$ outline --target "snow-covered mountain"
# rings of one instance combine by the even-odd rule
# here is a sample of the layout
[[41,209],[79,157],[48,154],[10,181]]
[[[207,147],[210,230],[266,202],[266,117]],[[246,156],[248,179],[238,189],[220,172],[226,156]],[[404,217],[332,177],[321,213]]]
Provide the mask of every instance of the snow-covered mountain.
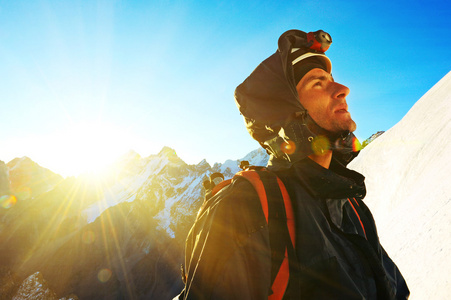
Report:
[[224,163],[215,163],[212,168],[204,159],[196,165],[188,165],[179,158],[174,150],[166,146],[157,155],[152,155],[146,158],[142,158],[134,152],[130,152],[119,160],[116,164],[111,167],[111,172],[122,175],[116,177],[113,185],[101,185],[103,196],[83,211],[86,215],[88,222],[92,222],[101,215],[103,211],[122,202],[131,202],[138,198],[154,202],[162,209],[154,216],[159,221],[160,227],[165,229],[174,238],[174,233],[171,226],[178,222],[178,218],[183,215],[192,214],[193,209],[197,209],[198,203],[203,196],[203,182],[212,172],[222,172],[226,178],[231,178],[239,169],[240,161],[247,160],[251,165],[263,166],[267,164],[268,156],[262,148],[253,151],[240,160],[228,160]]
[[417,102],[400,122],[368,145],[350,165],[350,168],[357,170],[366,176],[367,194],[365,201],[372,211],[377,223],[381,242],[400,268],[411,290],[411,299],[448,299],[451,295],[451,259],[449,255],[451,251],[451,183],[449,178],[451,167],[451,71],[432,88]]
[[[213,172],[223,172],[226,178],[237,172],[240,161],[246,160],[255,165],[266,165],[269,156],[261,149],[256,150],[239,160],[228,160],[223,164],[217,163],[212,167],[204,160],[196,165],[189,165],[182,161],[171,148],[165,147],[158,154],[143,158],[132,150],[121,158],[98,178],[91,174],[63,179],[36,164],[28,158],[16,159],[7,164],[0,164],[0,202],[4,194],[15,193],[18,189],[32,191],[23,197],[17,197],[17,204],[0,209],[0,278],[10,278],[7,285],[0,282],[0,291],[4,290],[22,300],[26,294],[51,294],[51,298],[74,293],[82,299],[139,298],[169,299],[182,289],[178,270],[182,262],[185,238],[204,197],[203,182]],[[42,277],[48,280],[49,289],[34,290],[34,286],[42,286]],[[100,274],[107,274],[108,280],[101,280]]]

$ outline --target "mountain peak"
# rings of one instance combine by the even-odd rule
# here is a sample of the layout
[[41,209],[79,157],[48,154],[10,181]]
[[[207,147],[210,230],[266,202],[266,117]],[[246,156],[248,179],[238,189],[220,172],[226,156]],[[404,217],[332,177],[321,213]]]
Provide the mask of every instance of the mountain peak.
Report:
[[174,149],[167,146],[162,146],[164,147],[160,150],[159,154],[170,153],[174,153],[175,155],[175,151]]
[[169,147],[165,146],[164,146],[160,152],[159,151],[158,156],[164,156],[171,159],[178,158],[180,158],[177,155],[175,150]]
[[204,159],[198,163],[197,166],[199,168],[207,168],[205,167],[209,168],[211,167],[209,163],[208,163],[206,159]]
[[34,163],[34,161],[29,158],[30,157],[24,156],[20,158],[17,157],[12,160],[6,164],[10,168],[14,168],[16,166],[24,163],[28,165]]
[[141,157],[141,155],[132,149],[128,150],[122,157],[124,158],[131,159],[140,159]]

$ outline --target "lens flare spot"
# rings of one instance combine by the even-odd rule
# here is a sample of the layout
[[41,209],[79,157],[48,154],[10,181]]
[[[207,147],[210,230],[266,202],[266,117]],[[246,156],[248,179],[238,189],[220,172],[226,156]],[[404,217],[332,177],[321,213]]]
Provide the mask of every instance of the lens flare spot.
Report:
[[95,240],[95,233],[90,230],[88,230],[84,232],[82,238],[83,243],[88,244],[92,244]]
[[355,152],[359,151],[363,149],[362,145],[359,140],[355,137],[354,137],[352,142],[352,146],[353,152]]
[[5,195],[0,197],[0,204],[4,209],[8,209],[12,207],[16,204],[17,200],[17,198],[13,195]]
[[296,149],[295,143],[292,141],[287,141],[283,143],[282,143],[281,147],[281,151],[286,154],[290,155],[294,153]]
[[112,275],[112,271],[109,269],[105,268],[105,269],[100,270],[97,276],[99,281],[103,283],[105,283],[110,279]]
[[314,138],[311,145],[312,149],[316,155],[322,155],[326,153],[330,148],[330,142],[328,138],[324,136],[319,135]]

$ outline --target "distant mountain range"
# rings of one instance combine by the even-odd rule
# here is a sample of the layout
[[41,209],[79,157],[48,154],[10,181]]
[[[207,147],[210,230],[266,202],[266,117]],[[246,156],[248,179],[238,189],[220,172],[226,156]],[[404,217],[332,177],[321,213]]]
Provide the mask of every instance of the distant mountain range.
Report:
[[132,299],[169,299],[182,289],[179,270],[184,258],[184,241],[204,197],[203,182],[211,173],[220,172],[229,178],[238,171],[240,161],[246,160],[255,165],[266,165],[268,157],[263,149],[256,150],[239,160],[229,160],[222,164],[218,163],[211,166],[204,160],[196,165],[189,165],[182,161],[171,148],[165,147],[158,154],[143,158],[131,150],[107,170],[101,178],[86,175],[64,178],[40,166],[26,157],[15,159],[7,164],[0,162],[0,195],[3,206],[0,211],[0,293],[4,299],[37,299],[34,295],[45,295],[46,299],[58,299],[66,295],[66,299]]

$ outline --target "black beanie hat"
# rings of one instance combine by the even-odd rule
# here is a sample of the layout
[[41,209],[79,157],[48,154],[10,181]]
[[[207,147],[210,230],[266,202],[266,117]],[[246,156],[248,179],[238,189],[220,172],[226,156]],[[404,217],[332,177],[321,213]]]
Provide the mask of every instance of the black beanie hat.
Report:
[[318,68],[328,72],[328,69],[326,64],[325,63],[324,59],[322,59],[317,56],[311,56],[300,61],[293,65],[293,69],[295,84],[297,85],[304,75],[313,69]]

